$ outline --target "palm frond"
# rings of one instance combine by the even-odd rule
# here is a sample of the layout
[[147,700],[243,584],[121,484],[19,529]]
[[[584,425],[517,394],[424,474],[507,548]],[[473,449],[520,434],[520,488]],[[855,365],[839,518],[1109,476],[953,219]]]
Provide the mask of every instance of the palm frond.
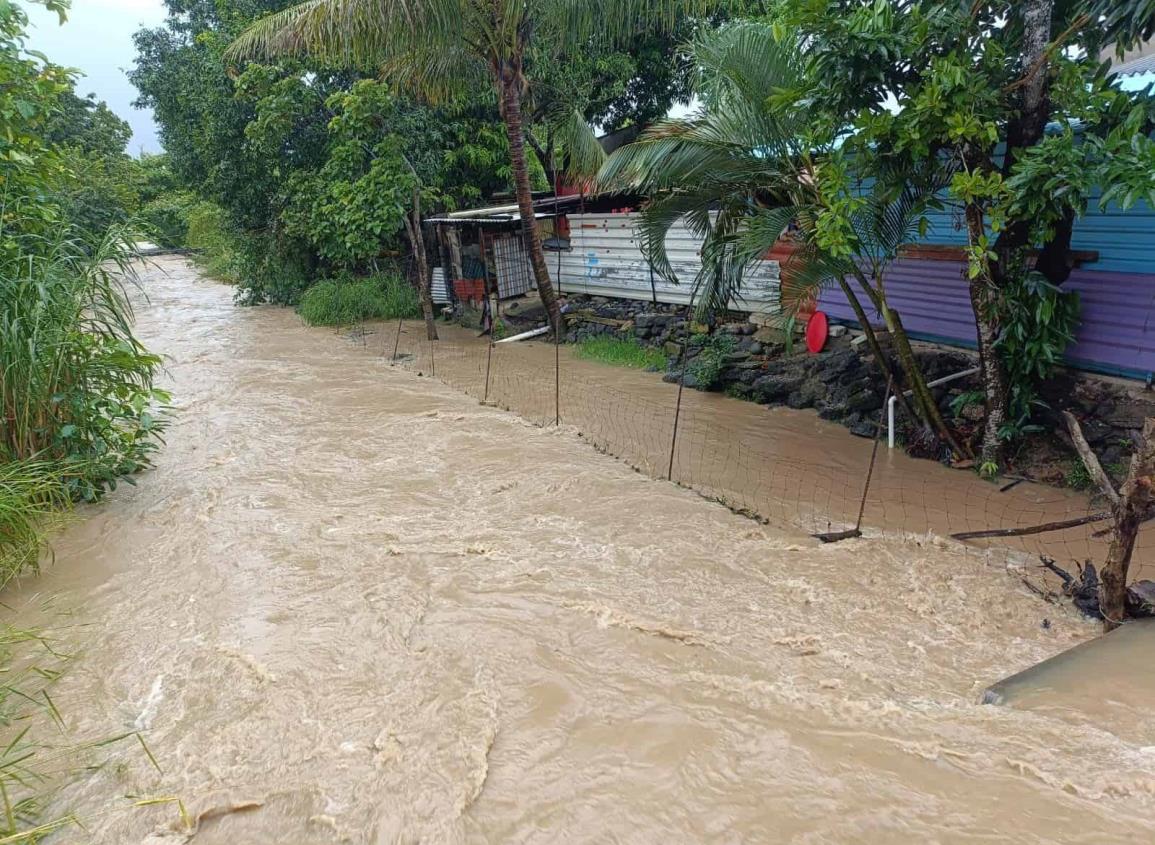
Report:
[[594,179],[607,159],[606,154],[593,129],[577,109],[570,108],[548,116],[547,121],[563,157],[566,173],[573,179],[585,182]]
[[598,40],[610,46],[623,46],[638,34],[645,32],[671,32],[687,18],[703,18],[712,13],[736,7],[734,0],[544,0],[539,4],[543,24],[552,26],[570,45],[577,46],[592,40]]
[[306,0],[301,3],[254,22],[227,48],[226,59],[237,62],[250,59],[267,59],[279,56],[308,56],[328,63],[358,67],[375,67],[416,50],[430,56],[436,49],[445,52],[462,49],[462,33],[472,5],[461,0]]
[[685,219],[695,234],[704,239],[701,269],[694,281],[695,300],[701,313],[717,312],[740,300],[744,279],[793,221],[806,214],[793,198],[802,184],[799,155],[808,112],[795,95],[804,78],[798,45],[778,39],[767,24],[742,23],[725,26],[696,40],[688,49],[703,75],[703,108],[689,118],[660,123],[609,158],[597,179],[604,189],[637,191],[655,198],[642,214],[642,247],[661,276],[678,281],[665,253],[664,237],[676,220]]
[[707,194],[675,193],[658,198],[650,202],[641,212],[637,226],[641,251],[659,276],[674,284],[680,284],[679,279],[667,252],[666,241],[670,229],[680,221],[684,221],[691,234],[699,238],[707,238],[712,229],[710,210],[711,197]]

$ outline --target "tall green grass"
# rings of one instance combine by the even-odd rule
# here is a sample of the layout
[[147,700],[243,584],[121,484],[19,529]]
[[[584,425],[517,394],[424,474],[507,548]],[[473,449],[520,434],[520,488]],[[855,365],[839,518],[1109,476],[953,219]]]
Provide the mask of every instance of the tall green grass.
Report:
[[578,358],[597,361],[612,365],[638,369],[659,370],[666,368],[667,357],[661,350],[644,346],[632,338],[620,338],[607,335],[599,335],[582,340],[575,347],[575,353]]
[[116,485],[117,479],[146,467],[164,428],[153,407],[167,402],[167,395],[153,387],[162,360],[145,350],[133,333],[133,312],[126,286],[133,281],[130,253],[124,233],[116,231],[94,246],[63,238],[42,242],[38,250],[0,264],[0,461],[56,461],[73,497],[92,500]]
[[67,480],[59,464],[33,461],[13,461],[0,464],[0,590],[14,578],[28,570],[36,571],[45,543],[45,535],[57,522],[70,503]]
[[302,297],[299,309],[301,317],[307,324],[315,326],[346,326],[369,320],[414,319],[422,316],[417,293],[414,287],[398,276],[382,275],[359,279],[333,279],[321,281],[308,289]]
[[[63,236],[6,238],[0,234],[0,589],[25,572],[36,571],[46,552],[48,535],[64,517],[74,500],[94,500],[124,477],[148,465],[165,427],[157,409],[169,399],[153,385],[161,360],[146,350],[135,337],[129,288],[134,282],[131,252],[124,232],[113,232],[97,244]],[[38,843],[62,827],[77,824],[71,816],[44,817],[47,801],[55,789],[94,766],[88,753],[124,736],[80,748],[59,743],[64,724],[48,692],[67,660],[44,635],[0,624],[0,843]]]

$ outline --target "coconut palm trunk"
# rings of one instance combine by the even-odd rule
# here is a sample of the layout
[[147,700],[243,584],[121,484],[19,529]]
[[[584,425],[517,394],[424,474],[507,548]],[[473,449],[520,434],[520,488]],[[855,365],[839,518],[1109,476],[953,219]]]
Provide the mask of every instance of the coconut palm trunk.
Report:
[[559,303],[546,263],[541,233],[535,214],[525,149],[525,139],[521,105],[521,94],[523,83],[519,59],[502,69],[500,76],[500,97],[501,111],[510,147],[511,164],[524,241],[541,299],[549,315],[551,324],[558,332],[564,325]]

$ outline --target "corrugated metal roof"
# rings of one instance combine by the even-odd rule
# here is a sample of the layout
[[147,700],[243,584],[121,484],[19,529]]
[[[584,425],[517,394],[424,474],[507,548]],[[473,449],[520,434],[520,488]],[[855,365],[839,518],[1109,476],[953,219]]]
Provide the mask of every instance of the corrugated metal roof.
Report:
[[1113,63],[1110,71],[1111,75],[1128,76],[1155,71],[1155,43],[1148,42],[1128,51],[1119,59],[1115,53],[1115,46],[1111,45],[1103,50],[1100,54],[1100,60],[1109,60]]
[[[458,211],[425,219],[425,223],[456,225],[454,226],[485,224],[506,224],[515,223],[520,220],[520,213],[518,204],[506,204]],[[577,209],[589,199],[576,195],[541,198],[534,200],[535,217],[542,219],[551,218]]]
[[[546,256],[551,272],[557,276],[560,259],[560,288],[563,292],[636,299],[656,299],[662,303],[689,304],[694,280],[701,267],[701,241],[681,222],[671,228],[667,241],[667,249],[680,284],[671,284],[655,274],[651,275],[649,263],[642,254],[635,231],[638,213],[570,215],[571,249]],[[743,300],[733,305],[737,310],[775,312],[779,309],[778,263],[767,261],[749,276]]]

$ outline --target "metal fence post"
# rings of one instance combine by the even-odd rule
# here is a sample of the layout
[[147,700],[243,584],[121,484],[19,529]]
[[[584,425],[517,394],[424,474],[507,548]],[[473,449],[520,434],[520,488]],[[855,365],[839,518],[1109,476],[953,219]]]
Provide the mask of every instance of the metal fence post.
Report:
[[667,479],[673,481],[672,475],[674,464],[682,401],[684,389],[684,381],[687,371],[688,353],[688,341],[683,341],[682,352],[682,365],[679,380],[677,397],[669,457]]
[[403,316],[400,316],[398,322],[398,326],[393,355],[391,360],[391,364],[395,365],[398,357],[399,346],[403,325]]

